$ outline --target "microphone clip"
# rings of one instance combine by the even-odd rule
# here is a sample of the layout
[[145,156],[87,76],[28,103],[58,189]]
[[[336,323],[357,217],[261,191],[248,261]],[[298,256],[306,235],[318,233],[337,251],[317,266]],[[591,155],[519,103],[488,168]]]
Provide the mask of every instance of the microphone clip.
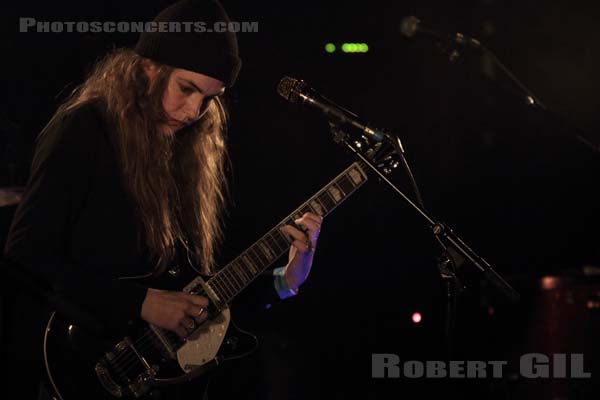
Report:
[[[345,146],[349,148],[355,153],[360,153],[380,169],[384,174],[389,175],[399,166],[399,158],[403,153],[398,153],[398,146],[394,145],[393,135],[385,130],[385,140],[379,141],[375,141],[364,135],[350,135],[338,124],[329,120],[330,131],[333,137],[333,141],[337,144]],[[399,137],[396,143],[400,143]]]

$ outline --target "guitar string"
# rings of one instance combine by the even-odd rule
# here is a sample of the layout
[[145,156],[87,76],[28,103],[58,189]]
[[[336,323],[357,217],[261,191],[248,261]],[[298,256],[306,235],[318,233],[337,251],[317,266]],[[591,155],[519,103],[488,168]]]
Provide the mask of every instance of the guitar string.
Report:
[[[119,354],[112,360],[110,360],[111,365],[122,368],[130,362],[135,361],[138,357],[132,349],[128,347]],[[138,352],[146,352],[151,349],[147,345],[152,343],[150,339],[152,331],[148,330],[132,343]]]
[[[114,365],[123,370],[125,374],[132,372],[135,366],[130,364],[136,361],[140,361],[137,355],[132,350],[128,348],[127,350],[120,354],[120,356],[125,356],[122,359],[116,362],[113,361]],[[152,350],[158,350],[154,344],[150,339],[154,333],[149,329],[146,333],[136,340],[135,345],[136,350],[140,353],[146,353]]]
[[[127,375],[135,369],[135,365],[131,364],[132,362],[139,361],[139,359],[135,353],[130,349],[128,349],[119,355],[124,356],[122,359],[114,363],[115,366],[123,371]],[[146,353],[151,350],[157,350],[154,344],[151,340],[149,341],[154,333],[150,330],[147,330],[146,333],[139,338],[134,342],[135,347],[138,353]],[[195,329],[199,328],[201,326],[199,324]],[[127,350],[129,353],[126,353]]]

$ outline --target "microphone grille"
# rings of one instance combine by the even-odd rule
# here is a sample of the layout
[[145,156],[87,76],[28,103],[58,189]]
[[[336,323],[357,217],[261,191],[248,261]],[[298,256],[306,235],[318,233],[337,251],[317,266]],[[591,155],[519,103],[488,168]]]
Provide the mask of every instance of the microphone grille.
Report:
[[400,30],[402,34],[408,37],[413,37],[416,33],[418,29],[420,22],[420,20],[414,16],[411,16],[403,18],[400,24]]
[[293,103],[297,103],[299,99],[299,94],[306,85],[303,81],[288,77],[283,77],[280,81],[277,87],[277,90],[280,95],[287,100]]

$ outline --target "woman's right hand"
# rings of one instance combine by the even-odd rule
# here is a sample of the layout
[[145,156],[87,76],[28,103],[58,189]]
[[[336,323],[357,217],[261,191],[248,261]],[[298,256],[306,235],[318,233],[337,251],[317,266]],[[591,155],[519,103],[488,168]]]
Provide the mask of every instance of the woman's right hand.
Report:
[[154,289],[148,289],[146,296],[142,305],[141,317],[144,321],[157,326],[174,332],[182,338],[186,337],[200,324],[207,319],[207,313],[206,309],[209,303],[206,297],[188,294],[181,292],[169,291],[165,291]]

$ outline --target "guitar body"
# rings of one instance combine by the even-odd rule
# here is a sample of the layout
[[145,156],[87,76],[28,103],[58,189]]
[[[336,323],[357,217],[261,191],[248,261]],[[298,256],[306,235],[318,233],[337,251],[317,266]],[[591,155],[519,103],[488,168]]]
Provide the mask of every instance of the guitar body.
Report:
[[[281,228],[285,225],[294,225],[295,220],[309,211],[325,217],[368,179],[360,163],[354,163],[241,254],[206,281],[191,268],[185,270],[196,277],[186,285],[175,281],[144,282],[144,286],[169,290],[182,290],[186,293],[208,297],[210,305],[207,310],[209,317],[205,322],[195,328],[186,340],[179,339],[174,333],[142,322],[131,327],[124,338],[112,338],[95,336],[53,313],[47,325],[44,341],[44,356],[48,388],[56,399],[63,400],[148,399],[173,398],[168,392],[176,390],[175,384],[200,379],[200,384],[208,385],[209,373],[221,362],[242,357],[253,351],[258,344],[255,336],[236,327],[231,320],[229,303],[268,267],[289,251],[290,244],[293,240],[282,233]],[[174,269],[163,275],[176,277],[180,274]]]
[[[173,384],[195,380],[199,391],[206,390],[211,372],[221,362],[249,354],[256,348],[257,342],[256,337],[237,328],[230,320],[229,308],[216,317],[207,321],[194,332],[176,352],[173,358],[153,348],[157,337],[150,337],[148,332],[154,332],[148,324],[141,323],[131,329],[131,336],[120,342],[93,335],[53,313],[48,322],[44,338],[44,359],[46,371],[46,385],[52,397],[61,400],[87,399],[92,400],[108,400],[118,398],[137,398],[144,399],[171,398],[171,394],[177,389]],[[136,354],[128,349],[126,342],[135,343]],[[107,353],[114,356],[112,363],[107,359]],[[153,372],[146,374],[148,365]],[[133,338],[141,336],[142,340]]]

